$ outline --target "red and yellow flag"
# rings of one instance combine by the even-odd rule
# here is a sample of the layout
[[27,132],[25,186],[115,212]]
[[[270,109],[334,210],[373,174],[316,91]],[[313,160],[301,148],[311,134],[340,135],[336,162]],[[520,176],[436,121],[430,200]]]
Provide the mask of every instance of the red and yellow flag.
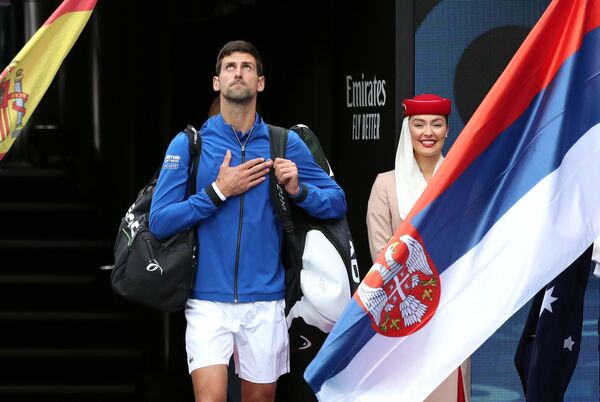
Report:
[[96,4],[96,0],[65,0],[31,38],[12,61],[0,74],[0,161],[4,157],[27,122],[51,83],[64,59],[85,26]]

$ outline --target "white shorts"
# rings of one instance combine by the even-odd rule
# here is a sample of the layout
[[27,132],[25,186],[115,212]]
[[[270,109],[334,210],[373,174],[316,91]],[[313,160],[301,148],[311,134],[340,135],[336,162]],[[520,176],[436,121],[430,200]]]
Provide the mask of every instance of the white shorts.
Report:
[[287,325],[284,313],[285,300],[260,302],[240,303],[236,304],[189,299],[185,311],[187,324],[186,335],[186,348],[189,373],[196,369],[213,365],[228,365],[233,352],[236,372],[242,379],[256,383],[273,383],[282,375],[289,372],[289,342]]

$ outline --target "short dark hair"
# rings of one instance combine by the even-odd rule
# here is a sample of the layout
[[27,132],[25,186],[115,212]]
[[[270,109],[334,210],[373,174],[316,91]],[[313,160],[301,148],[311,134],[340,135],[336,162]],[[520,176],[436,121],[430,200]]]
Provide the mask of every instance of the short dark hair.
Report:
[[237,52],[247,53],[251,55],[255,58],[258,77],[263,75],[263,67],[262,60],[258,51],[255,46],[251,43],[247,41],[240,40],[230,41],[231,42],[226,43],[220,51],[217,57],[216,68],[216,74],[219,75],[221,68],[221,63],[223,58]]

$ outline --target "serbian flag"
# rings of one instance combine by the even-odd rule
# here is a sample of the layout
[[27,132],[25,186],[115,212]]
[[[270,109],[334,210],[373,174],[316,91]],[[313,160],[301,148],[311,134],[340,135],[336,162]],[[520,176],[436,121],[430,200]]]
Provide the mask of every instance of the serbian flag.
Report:
[[30,39],[0,75],[0,161],[4,157],[25,125],[51,83],[62,62],[85,26],[96,4],[96,0],[65,0]]
[[549,6],[464,129],[431,182],[367,274],[318,354],[305,372],[305,378],[321,401],[421,401],[505,322],[543,287],[580,256],[600,233],[600,0],[555,0]]

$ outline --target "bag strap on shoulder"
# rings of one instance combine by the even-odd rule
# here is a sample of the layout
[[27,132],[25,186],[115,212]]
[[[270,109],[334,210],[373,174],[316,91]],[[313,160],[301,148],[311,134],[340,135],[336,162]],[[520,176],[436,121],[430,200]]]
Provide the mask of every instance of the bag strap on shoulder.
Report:
[[[273,169],[270,172],[270,185],[271,199],[276,212],[283,223],[285,232],[290,233],[294,233],[294,226],[292,218],[289,200],[284,187],[278,182]],[[270,153],[273,160],[278,157],[285,158],[286,148],[287,150],[288,130],[282,127],[268,125],[270,141]]]
[[200,133],[193,126],[188,124],[184,131],[187,136],[189,140],[189,149],[190,157],[193,158],[192,162],[190,165],[190,170],[188,190],[188,194],[196,194],[196,181],[199,162],[202,151],[202,143]]

